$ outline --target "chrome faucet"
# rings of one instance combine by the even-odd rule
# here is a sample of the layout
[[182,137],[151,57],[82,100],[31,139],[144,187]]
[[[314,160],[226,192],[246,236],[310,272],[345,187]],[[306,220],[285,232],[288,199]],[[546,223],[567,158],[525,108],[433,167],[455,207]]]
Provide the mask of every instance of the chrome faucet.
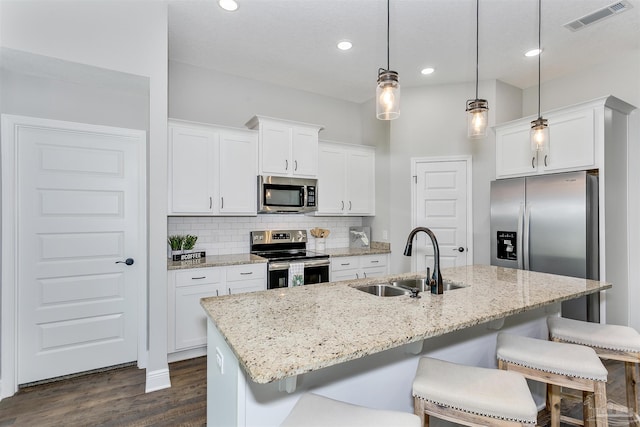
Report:
[[434,250],[434,260],[433,273],[432,277],[429,277],[429,268],[427,268],[427,281],[430,285],[431,293],[438,294],[444,294],[444,289],[443,282],[440,270],[439,247],[435,235],[429,228],[423,227],[416,227],[409,234],[404,251],[404,256],[411,256],[412,252],[412,243],[413,239],[418,232],[425,232],[430,237]]

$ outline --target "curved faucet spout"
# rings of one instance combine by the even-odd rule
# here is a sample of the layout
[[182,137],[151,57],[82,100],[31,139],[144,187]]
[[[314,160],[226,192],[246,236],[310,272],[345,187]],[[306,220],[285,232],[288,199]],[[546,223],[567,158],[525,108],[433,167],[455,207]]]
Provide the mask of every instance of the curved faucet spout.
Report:
[[443,294],[444,290],[443,282],[441,272],[440,273],[439,246],[435,235],[429,228],[423,227],[415,227],[410,233],[407,240],[404,252],[404,256],[411,256],[412,252],[412,245],[413,239],[418,232],[425,232],[430,237],[434,250],[434,260],[433,273],[431,278],[427,277],[427,278],[431,287],[431,293]]

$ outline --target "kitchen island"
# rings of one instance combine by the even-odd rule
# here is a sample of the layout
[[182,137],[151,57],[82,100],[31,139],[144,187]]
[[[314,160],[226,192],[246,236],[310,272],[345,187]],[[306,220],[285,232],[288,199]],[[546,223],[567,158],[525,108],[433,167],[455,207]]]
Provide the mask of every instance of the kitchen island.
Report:
[[422,298],[414,299],[407,296],[379,297],[358,290],[354,286],[418,276],[414,273],[273,290],[248,294],[203,299],[201,303],[208,316],[208,341],[207,382],[208,425],[279,425],[302,392],[310,390],[333,398],[374,407],[412,412],[411,383],[419,357],[426,354],[461,363],[495,366],[495,334],[498,329],[544,338],[546,334],[545,316],[550,313],[559,313],[559,302],[608,289],[609,283],[490,266],[477,265],[442,269],[444,280],[465,286],[441,295],[421,294]]

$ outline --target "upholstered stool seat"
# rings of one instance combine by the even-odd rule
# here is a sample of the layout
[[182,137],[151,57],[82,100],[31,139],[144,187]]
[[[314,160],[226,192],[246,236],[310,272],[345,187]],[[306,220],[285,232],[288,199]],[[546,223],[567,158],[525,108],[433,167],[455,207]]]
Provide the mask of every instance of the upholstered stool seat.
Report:
[[321,427],[334,426],[355,427],[359,426],[400,427],[420,427],[420,418],[410,413],[395,411],[372,409],[339,401],[310,393],[305,393],[298,401],[280,427]]
[[415,413],[421,417],[425,426],[429,425],[429,415],[466,425],[482,425],[505,426],[535,425],[537,417],[537,409],[523,375],[492,369],[461,365],[427,357],[420,359],[413,385],[413,393],[415,405]]
[[608,325],[581,321],[553,316],[549,316],[547,320],[550,340],[579,344],[593,348],[601,359],[617,360],[625,363],[627,406],[632,417],[634,425],[638,425],[638,417],[639,407],[637,390],[638,374],[638,366],[640,362],[640,334],[634,329],[626,326],[616,325]]
[[606,397],[606,384],[608,372],[593,349],[580,345],[548,341],[504,333],[499,333],[497,340],[497,357],[500,368],[521,373],[527,378],[549,384],[549,400],[551,415],[551,427],[559,426],[561,421],[582,425],[583,421],[560,416],[560,386],[583,391],[584,404],[584,424],[588,426],[594,419],[597,426],[607,426]]

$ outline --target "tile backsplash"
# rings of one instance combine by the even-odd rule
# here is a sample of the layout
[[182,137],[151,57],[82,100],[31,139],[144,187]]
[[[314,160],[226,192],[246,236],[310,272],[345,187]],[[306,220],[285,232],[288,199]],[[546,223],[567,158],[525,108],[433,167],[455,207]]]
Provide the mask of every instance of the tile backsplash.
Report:
[[195,250],[206,251],[207,256],[218,255],[248,253],[250,249],[249,240],[249,231],[262,230],[295,229],[303,229],[307,230],[309,240],[307,246],[310,250],[315,248],[315,239],[309,234],[309,230],[315,227],[330,229],[330,234],[326,241],[326,248],[340,248],[349,246],[349,226],[362,226],[362,217],[317,217],[298,214],[284,215],[273,214],[250,217],[168,217],[168,235],[183,234],[190,234],[198,236]]

